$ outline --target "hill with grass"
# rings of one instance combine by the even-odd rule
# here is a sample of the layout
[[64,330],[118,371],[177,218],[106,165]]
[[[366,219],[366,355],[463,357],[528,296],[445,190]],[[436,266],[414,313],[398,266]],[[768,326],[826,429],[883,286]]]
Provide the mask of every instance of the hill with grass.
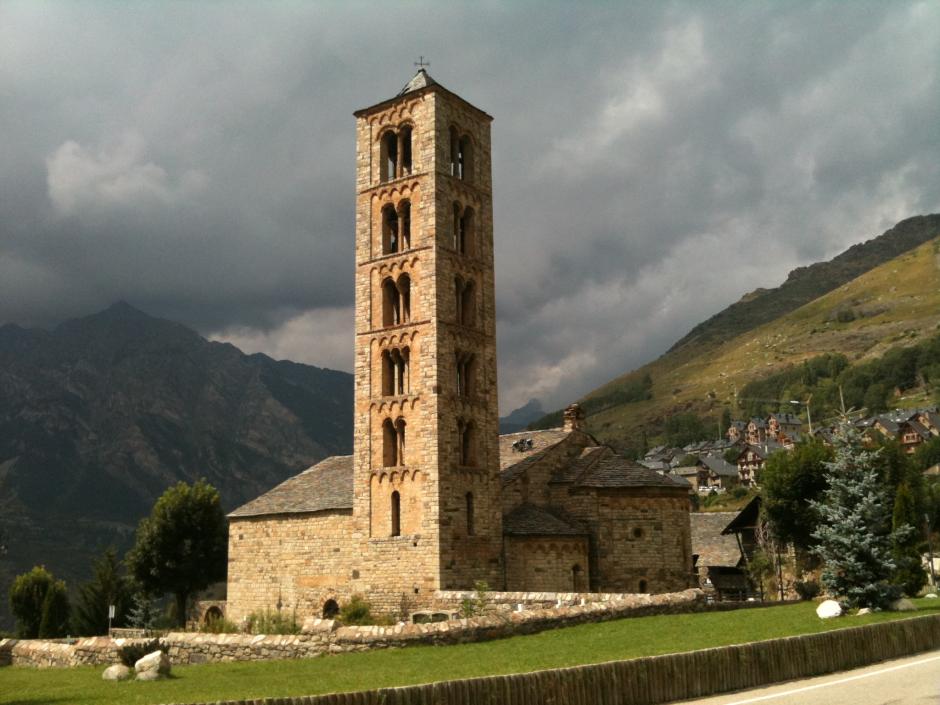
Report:
[[[849,367],[881,358],[893,348],[911,347],[936,334],[940,318],[940,214],[906,219],[878,238],[853,247],[830,261],[795,270],[779,288],[755,292],[693,329],[661,357],[598,388],[580,400],[588,415],[588,428],[602,440],[633,450],[662,438],[671,419],[684,415],[699,417],[712,436],[718,431],[718,419],[726,408],[736,415],[746,412],[742,399],[746,385],[785,371],[826,353],[844,355]],[[886,403],[898,406],[915,406],[932,400],[934,391],[921,376],[915,384],[902,390],[887,389]],[[539,428],[557,424],[561,415],[556,411],[533,424]],[[797,384],[786,392],[800,394]]]

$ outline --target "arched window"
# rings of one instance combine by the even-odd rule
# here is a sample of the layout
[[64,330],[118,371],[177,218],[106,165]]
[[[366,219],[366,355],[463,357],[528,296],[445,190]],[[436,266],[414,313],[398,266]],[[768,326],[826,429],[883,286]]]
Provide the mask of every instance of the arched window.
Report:
[[451,176],[458,176],[459,172],[459,137],[456,127],[451,126],[449,130],[450,162]]
[[472,143],[469,137],[465,135],[459,139],[458,154],[458,173],[460,180],[472,181],[473,156]]
[[648,585],[646,579],[640,579],[638,586],[638,593],[648,593]]
[[472,208],[466,207],[459,220],[457,249],[461,254],[473,256],[476,253],[475,230],[474,225],[474,212]]
[[577,564],[572,566],[572,592],[578,593],[579,592],[584,592],[583,579],[583,572],[581,566]]
[[474,524],[475,520],[474,513],[474,498],[472,492],[467,492],[465,496],[466,515],[467,525],[467,535],[472,537],[475,533],[475,528]]
[[471,353],[467,353],[458,351],[456,354],[456,391],[458,396],[463,397],[470,397],[475,395],[476,356]]
[[411,303],[411,286],[409,274],[403,274],[398,278],[397,285],[400,297],[400,323],[406,323],[410,321]]
[[391,278],[386,278],[382,284],[383,314],[383,326],[390,326],[399,325],[402,321],[401,301],[398,288],[395,283]]
[[401,536],[401,508],[400,495],[398,491],[394,491],[391,495],[391,505],[390,509],[391,519],[391,536]]
[[404,395],[410,392],[410,374],[409,370],[410,354],[409,348],[405,348],[384,350],[381,355],[382,365],[381,383],[383,396]]
[[382,136],[380,146],[380,181],[387,181],[396,178],[398,171],[398,139],[396,134],[392,131],[388,131]]
[[388,204],[382,208],[382,246],[383,254],[393,254],[405,248],[401,247],[399,228],[399,218],[392,204]]
[[411,206],[410,201],[404,200],[399,206],[399,215],[398,219],[400,228],[400,250],[404,251],[411,248]]
[[399,418],[395,424],[397,455],[397,465],[405,465],[405,435],[406,423],[403,418]]
[[322,615],[324,619],[333,619],[339,614],[340,610],[338,603],[333,599],[329,599],[323,604]]
[[464,285],[463,289],[460,296],[459,312],[459,321],[463,326],[474,327],[476,324],[476,297],[475,284],[473,280],[468,280]]
[[408,175],[412,173],[412,136],[413,128],[407,125],[402,127],[400,131],[401,155],[401,175]]
[[457,324],[462,324],[462,297],[464,288],[464,284],[463,280],[460,276],[456,276],[454,281],[455,303],[455,320]]
[[396,282],[389,277],[382,281],[382,325],[386,327],[398,325],[409,322],[411,310],[411,284],[409,275],[403,272]]
[[462,210],[461,205],[457,202],[453,202],[453,218],[452,222],[453,228],[453,247],[455,251],[460,251],[460,239],[461,217]]
[[472,467],[476,465],[476,438],[475,427],[472,421],[458,421],[458,428],[460,463],[461,466]]
[[386,419],[383,423],[383,466],[390,467],[399,465],[398,452],[398,439],[396,430],[394,424],[390,419]]

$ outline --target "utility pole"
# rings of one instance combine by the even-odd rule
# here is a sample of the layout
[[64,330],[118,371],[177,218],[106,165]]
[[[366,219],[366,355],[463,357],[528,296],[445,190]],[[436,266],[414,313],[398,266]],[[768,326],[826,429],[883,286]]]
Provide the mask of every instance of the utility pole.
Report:
[[930,524],[929,515],[925,512],[924,517],[928,551],[929,569],[931,581],[931,584],[935,590],[937,585],[935,572],[930,529]]

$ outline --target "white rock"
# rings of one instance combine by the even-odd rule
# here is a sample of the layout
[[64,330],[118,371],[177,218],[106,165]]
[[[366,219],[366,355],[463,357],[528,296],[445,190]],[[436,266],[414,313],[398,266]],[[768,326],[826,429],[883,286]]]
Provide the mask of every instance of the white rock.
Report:
[[837,601],[833,600],[825,600],[816,609],[817,616],[822,619],[832,618],[842,616],[843,610]]
[[858,611],[855,616],[861,616],[873,613],[871,609],[867,607],[858,610]]
[[924,596],[927,598],[931,599],[935,599],[939,596],[935,593],[929,593]]
[[123,664],[114,664],[105,669],[102,675],[102,679],[113,681],[121,681],[129,679],[131,676],[131,669]]
[[165,676],[170,674],[171,666],[169,656],[160,649],[144,656],[135,663],[136,676],[137,680],[154,680],[161,676]]
[[892,611],[899,611],[903,612],[910,611],[916,611],[917,607],[908,598],[901,598],[892,603],[889,609]]

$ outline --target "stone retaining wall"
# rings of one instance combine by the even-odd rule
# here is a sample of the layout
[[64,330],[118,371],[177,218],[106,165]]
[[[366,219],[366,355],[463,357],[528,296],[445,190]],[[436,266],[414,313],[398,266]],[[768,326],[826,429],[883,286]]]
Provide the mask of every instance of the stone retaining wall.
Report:
[[360,692],[301,697],[287,697],[206,703],[200,705],[415,705],[440,702],[450,705],[545,705],[551,703],[570,705],[650,705],[692,699],[847,670],[940,647],[940,614],[833,631],[689,652],[568,668]]
[[[473,618],[426,624],[401,624],[394,626],[342,626],[332,620],[309,619],[304,625],[304,633],[296,635],[270,635],[171,633],[159,639],[175,664],[314,657],[327,653],[339,653],[401,647],[414,644],[450,644],[494,639],[538,632],[549,629],[634,616],[696,611],[707,608],[702,590],[690,589],[679,593],[619,596],[614,599],[558,608],[537,608],[520,611],[500,611]],[[72,644],[61,644],[36,640],[0,640],[0,665],[6,659],[9,664],[41,667],[57,667],[87,664],[107,664],[117,662],[120,646],[151,641],[98,637],[78,640]]]

